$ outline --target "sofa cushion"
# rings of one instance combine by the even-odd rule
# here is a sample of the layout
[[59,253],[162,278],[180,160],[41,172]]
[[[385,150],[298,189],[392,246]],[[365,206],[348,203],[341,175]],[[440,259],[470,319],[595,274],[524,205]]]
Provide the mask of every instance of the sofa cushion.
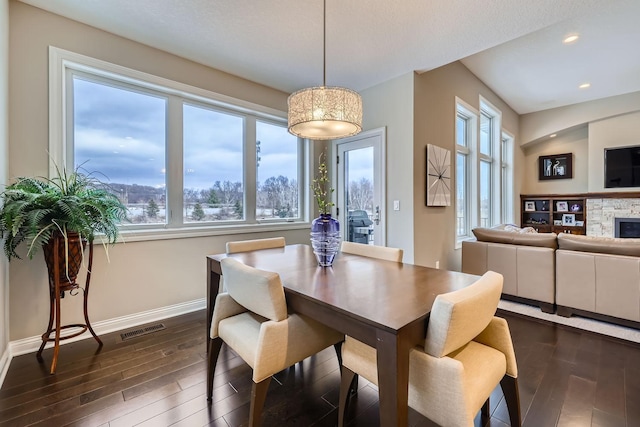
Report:
[[553,249],[557,249],[557,235],[554,233],[537,233],[509,231],[496,229],[482,228],[476,228],[472,230],[475,236],[478,241],[520,245],[552,248]]
[[607,254],[616,255],[633,256],[640,257],[640,239],[636,238],[620,238],[600,237],[577,235],[562,233],[558,235],[558,244],[560,249],[587,252],[603,253]]

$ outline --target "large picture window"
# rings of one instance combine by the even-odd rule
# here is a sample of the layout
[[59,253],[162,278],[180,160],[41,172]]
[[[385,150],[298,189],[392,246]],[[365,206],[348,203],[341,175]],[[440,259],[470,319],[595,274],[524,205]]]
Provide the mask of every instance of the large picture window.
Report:
[[52,108],[50,153],[54,164],[70,168],[79,168],[106,183],[128,208],[128,222],[122,226],[131,229],[165,229],[202,230],[202,226],[215,227],[224,226],[224,230],[250,225],[264,227],[274,223],[289,224],[304,221],[307,210],[302,206],[308,181],[305,149],[302,141],[287,132],[285,113],[248,103],[51,47],[51,100],[61,108]]

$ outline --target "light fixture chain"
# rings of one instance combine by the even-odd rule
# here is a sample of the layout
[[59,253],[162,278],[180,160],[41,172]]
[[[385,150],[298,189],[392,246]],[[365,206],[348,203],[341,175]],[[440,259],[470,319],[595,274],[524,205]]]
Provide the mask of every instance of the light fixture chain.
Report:
[[326,0],[323,0],[323,86],[327,87],[326,86]]

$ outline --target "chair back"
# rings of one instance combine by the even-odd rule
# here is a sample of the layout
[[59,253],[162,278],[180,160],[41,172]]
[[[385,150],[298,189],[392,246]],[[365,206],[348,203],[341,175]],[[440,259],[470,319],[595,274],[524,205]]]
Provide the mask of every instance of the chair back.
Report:
[[481,278],[471,285],[462,289],[437,296],[433,305],[429,319],[425,344],[425,353],[435,357],[442,357],[463,346],[472,340],[488,326],[496,312],[503,285],[503,275],[489,270]]
[[402,249],[379,246],[358,243],[346,241],[343,241],[341,247],[341,252],[347,253],[379,259],[397,262],[402,262],[403,256],[403,251]]
[[287,319],[287,309],[284,291],[279,275],[275,273],[257,269],[246,265],[233,258],[226,258],[221,260],[221,267],[228,293],[238,304],[255,313],[270,320],[279,321]]
[[252,240],[236,241],[231,241],[226,243],[226,252],[230,254],[233,253],[247,252],[249,251],[284,247],[286,244],[284,237],[277,237],[273,238],[257,239]]

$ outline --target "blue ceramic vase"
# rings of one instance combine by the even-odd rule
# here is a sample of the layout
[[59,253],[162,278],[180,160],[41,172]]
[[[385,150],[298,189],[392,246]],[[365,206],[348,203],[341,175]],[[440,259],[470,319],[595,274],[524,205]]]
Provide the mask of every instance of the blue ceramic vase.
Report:
[[323,267],[331,266],[340,247],[340,226],[339,221],[332,217],[331,214],[321,214],[318,218],[314,219],[311,226],[311,241],[313,249],[319,265]]

